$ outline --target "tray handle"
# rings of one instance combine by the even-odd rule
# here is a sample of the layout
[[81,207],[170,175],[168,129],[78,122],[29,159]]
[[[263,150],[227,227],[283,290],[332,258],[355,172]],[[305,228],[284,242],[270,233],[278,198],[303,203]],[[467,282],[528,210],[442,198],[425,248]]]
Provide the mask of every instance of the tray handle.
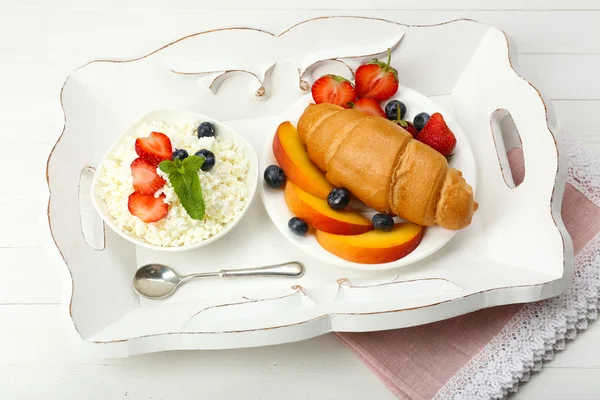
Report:
[[[488,255],[497,261],[560,277],[568,260],[570,240],[560,218],[560,210],[566,179],[566,156],[557,143],[557,139],[551,129],[554,124],[551,107],[544,102],[539,92],[515,71],[511,62],[508,40],[504,32],[490,27],[457,82],[451,93],[455,113],[459,122],[467,134],[475,155],[478,180],[476,196],[480,206],[476,216]],[[524,181],[518,186],[509,178],[510,170],[501,130],[493,127],[508,115],[513,119],[523,151],[525,172]]]
[[[486,171],[487,163],[496,164],[497,176],[485,176],[485,180],[492,179],[494,185],[503,181],[506,190],[517,189],[546,197],[552,190],[559,165],[559,148],[554,134],[550,126],[554,125],[553,114],[550,106],[545,103],[537,89],[526,80],[517,74],[513,67],[509,54],[508,40],[504,33],[494,28],[490,28],[472,57],[451,93],[456,113],[463,127],[470,129],[469,135],[476,155],[485,155],[486,160],[478,160],[478,169]],[[506,155],[505,142],[508,138],[507,133],[517,137],[510,144],[521,144],[524,155],[525,178],[521,185],[512,185],[510,181],[510,169]],[[490,157],[493,153],[497,153],[497,158]],[[503,47],[506,51],[500,51],[498,47]],[[514,121],[514,126],[506,121]],[[506,132],[514,128],[515,132]]]
[[512,189],[518,186],[523,182],[525,170],[524,161],[522,157],[517,160],[509,161],[508,152],[515,148],[522,148],[522,142],[518,130],[510,112],[503,108],[493,112],[490,120],[492,133],[495,143],[499,162],[502,172],[504,180],[508,187]]
[[91,190],[93,177],[96,169],[90,166],[85,166],[81,171],[78,189],[78,204],[79,218],[81,233],[86,244],[95,250],[100,251],[104,250],[106,246],[106,228],[103,221],[94,208],[91,198]]

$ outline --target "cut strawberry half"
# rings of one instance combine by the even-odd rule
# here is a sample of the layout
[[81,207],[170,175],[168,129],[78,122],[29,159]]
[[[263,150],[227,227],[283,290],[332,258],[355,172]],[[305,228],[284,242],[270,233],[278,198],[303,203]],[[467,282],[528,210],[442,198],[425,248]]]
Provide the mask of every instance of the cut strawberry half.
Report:
[[133,186],[136,192],[145,195],[153,194],[161,188],[163,187],[166,181],[156,173],[156,166],[141,158],[136,158],[131,164],[131,174],[133,178]]
[[350,107],[356,109],[369,115],[378,116],[385,118],[387,117],[384,111],[376,100],[372,98],[360,98],[356,102],[348,104]]
[[135,192],[129,196],[128,205],[129,212],[133,215],[139,218],[144,222],[149,223],[155,222],[160,220],[166,216],[168,212],[168,205],[164,201],[166,196],[163,194],[156,198],[152,195],[146,195]]
[[135,142],[135,150],[138,156],[143,159],[154,165],[158,165],[162,161],[171,159],[173,150],[169,137],[162,133],[158,132],[151,132],[149,136],[145,138],[137,138]]
[[327,103],[335,104],[347,108],[347,104],[354,101],[357,98],[352,83],[342,77],[333,75],[325,75],[314,82],[311,90],[313,98],[316,104]]
[[388,48],[388,59],[386,64],[376,59],[362,65],[356,70],[355,77],[355,89],[356,95],[360,98],[372,98],[378,101],[382,101],[391,97],[397,92],[399,85],[398,75],[397,70],[390,66],[391,56],[391,50]]

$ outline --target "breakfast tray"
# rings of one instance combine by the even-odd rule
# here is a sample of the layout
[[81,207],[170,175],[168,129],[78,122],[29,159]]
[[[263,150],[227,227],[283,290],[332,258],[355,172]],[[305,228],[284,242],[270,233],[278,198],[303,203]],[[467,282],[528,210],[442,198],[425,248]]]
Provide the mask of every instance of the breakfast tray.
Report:
[[[64,306],[72,323],[75,341],[87,353],[107,358],[174,349],[216,349],[258,346],[297,341],[334,331],[370,331],[415,326],[498,305],[534,301],[555,296],[566,290],[572,277],[573,248],[560,216],[566,173],[565,151],[552,132],[554,121],[551,108],[535,88],[515,72],[508,39],[502,31],[474,21],[460,20],[426,26],[410,26],[378,19],[354,17],[327,17],[301,22],[278,34],[247,28],[216,29],[187,36],[146,55],[128,60],[97,60],[84,65],[67,78],[60,94],[65,128],[49,157],[47,175],[51,194],[48,207],[49,224],[65,283]],[[95,169],[111,144],[134,120],[154,109],[191,110],[224,122],[242,134],[260,154],[288,107],[305,94],[315,77],[330,72],[350,77],[360,62],[383,55],[389,47],[402,84],[429,97],[462,126],[476,158],[478,209],[471,224],[436,253],[416,263],[395,270],[361,271],[328,266],[288,243],[269,218],[258,194],[241,222],[227,236],[208,246],[183,253],[158,252],[137,247],[104,226],[91,205],[89,187]],[[295,280],[264,278],[200,281],[184,286],[172,297],[158,302],[141,298],[132,290],[132,277],[139,266],[152,262],[167,264],[182,274],[272,264],[292,260],[302,261],[307,268],[304,277]],[[525,177],[522,183],[513,181],[505,149],[521,142],[524,154]]]

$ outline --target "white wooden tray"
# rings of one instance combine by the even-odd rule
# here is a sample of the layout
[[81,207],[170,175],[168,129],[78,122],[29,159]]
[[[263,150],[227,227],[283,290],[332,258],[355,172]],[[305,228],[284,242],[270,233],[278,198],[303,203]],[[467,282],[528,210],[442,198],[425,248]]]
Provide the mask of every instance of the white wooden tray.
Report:
[[[64,114],[64,131],[49,157],[47,174],[51,195],[48,212],[51,234],[66,267],[64,305],[77,333],[77,343],[87,352],[104,358],[173,349],[208,349],[259,346],[302,340],[333,331],[370,331],[415,326],[498,305],[539,300],[563,293],[571,280],[573,248],[560,216],[566,172],[566,157],[552,130],[555,123],[550,105],[543,101],[538,91],[512,69],[508,39],[502,31],[473,21],[461,20],[430,26],[409,26],[383,20],[353,17],[333,17],[304,21],[279,34],[244,28],[215,30],[187,36],[147,55],[129,60],[100,60],[87,64],[68,76],[60,95]],[[222,121],[243,134],[259,153],[288,107],[304,95],[315,77],[325,73],[342,73],[351,78],[352,70],[364,60],[384,53],[388,47],[393,48],[393,66],[397,68],[402,84],[429,97],[457,122],[469,139],[476,161],[478,210],[470,227],[459,232],[447,245],[433,255],[407,267],[388,271],[347,270],[324,264],[301,252],[284,238],[266,214],[260,197],[255,198],[246,216],[226,237],[206,247],[183,253],[156,252],[133,245],[103,225],[92,208],[89,196],[90,177],[109,146],[131,123],[149,111],[164,108],[191,110]],[[264,278],[229,281],[213,280],[186,285],[172,298],[162,301],[141,300],[132,289],[131,280],[136,268],[149,262],[163,262],[183,273],[275,263],[293,259],[306,263],[306,275],[295,281]],[[510,115],[514,121],[524,152],[526,174],[523,182],[515,188],[506,159],[504,135],[512,134]]]

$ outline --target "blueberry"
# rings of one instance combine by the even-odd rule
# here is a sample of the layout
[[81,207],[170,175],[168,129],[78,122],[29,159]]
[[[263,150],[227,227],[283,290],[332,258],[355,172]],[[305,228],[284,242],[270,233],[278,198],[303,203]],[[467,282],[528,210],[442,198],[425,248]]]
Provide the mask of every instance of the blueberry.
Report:
[[350,200],[350,193],[347,189],[343,188],[334,188],[329,192],[327,199],[328,204],[332,209],[337,210],[341,210],[345,208],[348,204]]
[[264,174],[264,179],[268,186],[272,188],[279,188],[286,182],[286,177],[284,171],[279,166],[275,165],[270,165],[265,169]]
[[[385,107],[385,111],[386,115],[389,120],[393,120],[404,119],[405,114],[407,109],[404,103],[400,101],[396,100],[392,100],[387,103]],[[398,118],[398,108],[400,111],[400,118]]]
[[372,218],[372,222],[374,229],[385,231],[390,231],[393,229],[394,225],[394,221],[392,216],[385,214],[375,214]]
[[198,136],[199,138],[204,137],[211,137],[215,136],[215,129],[213,125],[209,122],[204,122],[199,125],[197,130]]
[[303,219],[296,217],[292,217],[288,222],[288,226],[291,231],[295,234],[299,236],[304,236],[308,231],[308,224]]
[[201,168],[204,171],[210,171],[214,166],[216,161],[214,153],[206,149],[198,150],[195,154],[196,156],[200,156],[205,158],[205,160]]
[[173,152],[172,156],[172,160],[178,159],[183,161],[184,159],[188,157],[188,153],[186,150],[182,149],[177,149]]
[[413,122],[418,132],[419,131],[426,125],[430,118],[430,115],[424,112],[421,112],[414,117],[414,121]]

